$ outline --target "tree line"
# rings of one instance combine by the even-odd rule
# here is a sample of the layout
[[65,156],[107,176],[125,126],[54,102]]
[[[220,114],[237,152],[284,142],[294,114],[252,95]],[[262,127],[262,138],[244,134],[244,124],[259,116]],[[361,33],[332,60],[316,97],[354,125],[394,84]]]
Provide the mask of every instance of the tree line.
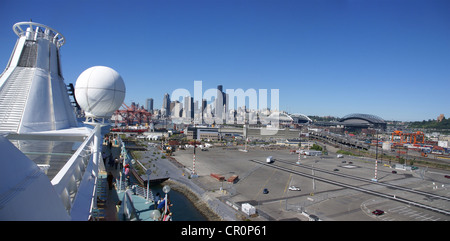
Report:
[[421,121],[411,122],[409,125],[410,128],[415,128],[434,129],[450,129],[450,119],[446,119],[444,116],[444,119],[440,122],[439,122],[436,120],[431,120],[431,119],[427,121],[425,120]]

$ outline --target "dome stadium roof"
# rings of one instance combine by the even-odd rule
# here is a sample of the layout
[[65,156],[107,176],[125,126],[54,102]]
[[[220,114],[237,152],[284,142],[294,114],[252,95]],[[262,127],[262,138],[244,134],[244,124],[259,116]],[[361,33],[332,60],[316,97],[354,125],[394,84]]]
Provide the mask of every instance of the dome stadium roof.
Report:
[[274,112],[269,115],[270,120],[271,119],[276,119],[280,121],[284,121],[286,122],[293,121],[292,117],[287,114],[283,112]]
[[295,113],[296,114],[292,114],[291,117],[295,119],[295,118],[299,118],[297,119],[305,121],[309,122],[313,122],[309,117],[303,114]]
[[375,115],[367,114],[366,114],[355,113],[344,116],[340,121],[341,122],[343,122],[347,120],[356,119],[364,120],[369,122],[373,124],[384,124],[386,123],[382,118]]

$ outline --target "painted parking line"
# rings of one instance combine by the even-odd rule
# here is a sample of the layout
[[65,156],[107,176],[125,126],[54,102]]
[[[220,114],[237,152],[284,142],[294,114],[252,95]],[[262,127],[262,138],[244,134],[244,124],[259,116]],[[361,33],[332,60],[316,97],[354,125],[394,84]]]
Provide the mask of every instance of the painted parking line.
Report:
[[393,213],[395,213],[401,215],[421,221],[436,221],[441,220],[441,218],[422,212],[414,210],[406,206],[398,206],[388,210],[388,212]]
[[395,221],[396,219],[392,217],[388,216],[389,217],[381,217],[380,220],[385,221]]

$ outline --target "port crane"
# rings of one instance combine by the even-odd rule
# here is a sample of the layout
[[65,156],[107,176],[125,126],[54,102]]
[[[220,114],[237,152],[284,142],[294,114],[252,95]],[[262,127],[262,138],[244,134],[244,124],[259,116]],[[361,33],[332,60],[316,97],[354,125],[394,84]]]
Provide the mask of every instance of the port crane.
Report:
[[[129,106],[124,103],[122,103],[122,107],[115,111],[115,123],[117,127],[119,124],[132,125],[136,124],[140,125],[145,124],[150,124],[151,120],[151,113],[146,110],[142,107],[140,107],[133,102],[132,101],[131,106]],[[121,118],[121,120],[119,120],[119,115]]]

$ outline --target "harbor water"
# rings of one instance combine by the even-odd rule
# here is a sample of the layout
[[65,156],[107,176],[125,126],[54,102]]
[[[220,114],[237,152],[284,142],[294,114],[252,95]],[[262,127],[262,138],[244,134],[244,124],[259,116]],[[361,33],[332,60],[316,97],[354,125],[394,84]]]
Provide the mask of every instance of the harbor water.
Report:
[[[207,219],[193,204],[187,197],[180,192],[176,191],[172,189],[168,194],[168,197],[173,206],[169,208],[172,213],[172,217],[173,221],[207,221]],[[114,158],[119,156],[121,152],[121,148],[110,145],[103,145],[103,150],[105,153],[104,155],[109,157],[111,154],[113,159]],[[157,192],[160,196],[164,197],[165,194],[162,189],[164,185],[158,184],[154,184],[150,186],[151,190],[156,199]],[[125,146],[135,147],[134,142],[126,142]],[[155,150],[156,152],[156,148],[151,151]]]
[[[190,200],[181,193],[172,189],[168,194],[168,197],[173,206],[169,207],[172,214],[173,221],[208,221],[195,207],[190,201]],[[158,192],[163,198],[165,194],[162,190],[163,186],[158,184],[158,185],[149,186],[155,196]]]

